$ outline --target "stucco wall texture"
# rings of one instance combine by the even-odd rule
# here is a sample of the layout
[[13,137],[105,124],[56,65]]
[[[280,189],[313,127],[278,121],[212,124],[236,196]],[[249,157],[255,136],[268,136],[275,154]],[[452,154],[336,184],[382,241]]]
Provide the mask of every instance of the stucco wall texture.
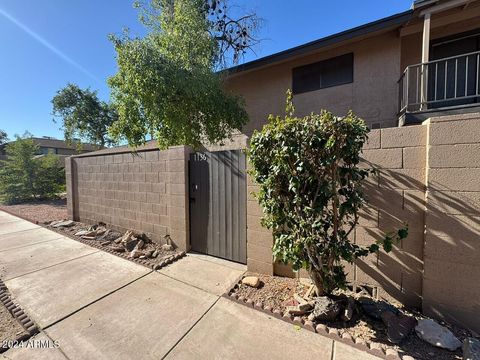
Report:
[[391,32],[374,37],[354,42],[331,49],[276,65],[246,73],[241,73],[228,79],[227,84],[228,89],[244,97],[250,121],[242,131],[249,137],[255,129],[259,129],[266,121],[269,114],[280,115],[285,113],[285,105],[286,91],[292,87],[291,73],[293,68],[345,54],[353,52],[354,56],[353,83],[346,84],[295,95],[294,100],[297,116],[303,116],[313,111],[318,112],[322,109],[327,109],[337,115],[344,115],[351,109],[359,116],[366,120],[369,125],[376,124],[382,128],[396,126],[396,121],[398,90],[397,82],[400,76],[400,41],[396,32]]
[[[372,287],[379,298],[398,301],[406,305],[422,308],[425,313],[480,331],[480,288],[479,284],[480,270],[480,113],[432,118],[417,126],[372,130],[363,152],[364,165],[378,169],[378,175],[370,177],[365,188],[369,204],[363,211],[352,240],[359,244],[369,244],[381,238],[387,233],[408,224],[409,232],[408,238],[395,246],[392,252],[373,254],[346,267],[349,281],[354,285]],[[260,226],[261,210],[251,194],[248,203],[248,269],[252,271],[283,275],[294,275],[287,267],[273,262],[271,254],[272,235]],[[248,190],[255,191],[258,187],[250,181]]]

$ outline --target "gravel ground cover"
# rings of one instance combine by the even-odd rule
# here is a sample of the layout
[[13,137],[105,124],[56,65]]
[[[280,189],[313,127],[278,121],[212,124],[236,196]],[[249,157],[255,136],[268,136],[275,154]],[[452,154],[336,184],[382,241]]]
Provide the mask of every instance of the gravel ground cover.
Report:
[[68,217],[66,203],[66,199],[60,199],[56,200],[33,201],[27,203],[8,205],[0,204],[0,210],[4,210],[8,212],[29,220],[35,223],[41,224],[55,220],[67,218]]

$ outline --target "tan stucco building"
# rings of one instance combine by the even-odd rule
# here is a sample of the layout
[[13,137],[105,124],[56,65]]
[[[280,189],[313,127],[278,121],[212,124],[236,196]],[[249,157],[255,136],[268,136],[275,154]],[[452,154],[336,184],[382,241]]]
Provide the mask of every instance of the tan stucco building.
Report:
[[153,240],[162,241],[167,235],[180,249],[193,250],[247,264],[250,271],[268,274],[296,276],[289,267],[275,262],[272,255],[273,234],[261,225],[262,210],[252,195],[259,188],[247,175],[245,154],[238,150],[245,148],[253,131],[266,123],[269,114],[283,115],[286,89],[293,89],[297,116],[326,109],[341,116],[351,109],[373,128],[363,150],[363,160],[380,171],[369,179],[366,190],[369,200],[352,237],[356,244],[370,244],[407,222],[409,227],[409,238],[396,245],[391,253],[379,252],[346,267],[350,285],[366,289],[379,298],[394,299],[406,305],[421,308],[425,313],[480,331],[480,285],[480,110],[480,0],[420,0],[408,11],[229,69],[226,74],[227,90],[243,96],[251,121],[227,144],[196,151],[183,145],[160,152],[154,142],[134,151],[126,146],[70,157],[66,163],[68,206],[72,219],[88,222],[102,222],[119,230],[132,229],[147,233]]
[[[412,9],[368,24],[238,66],[229,70],[227,81],[228,89],[244,97],[251,122],[242,131],[248,136],[265,123],[269,114],[283,114],[286,89],[295,89],[295,72],[302,67],[318,64],[322,68],[322,61],[333,60],[334,66],[313,73],[316,77],[320,72],[320,84],[326,76],[330,77],[327,86],[311,86],[309,90],[296,93],[293,100],[299,116],[325,109],[342,116],[350,109],[365,120],[372,129],[416,123],[439,113],[437,109],[442,108],[442,113],[450,113],[475,111],[466,107],[478,105],[478,53],[468,57],[469,65],[467,71],[464,54],[478,52],[480,48],[480,2],[476,1],[416,1]],[[338,65],[337,57],[349,54],[354,58],[351,63]],[[447,101],[442,101],[445,88],[444,65],[447,64]],[[347,79],[338,73],[340,67],[353,75]],[[468,91],[464,97],[464,85],[466,72],[468,75]],[[457,92],[454,91],[455,83],[454,74],[457,61]],[[420,63],[426,63],[423,80]],[[448,61],[435,60],[454,56],[459,56]],[[461,106],[461,110],[449,108]],[[422,99],[422,81],[424,88]]]

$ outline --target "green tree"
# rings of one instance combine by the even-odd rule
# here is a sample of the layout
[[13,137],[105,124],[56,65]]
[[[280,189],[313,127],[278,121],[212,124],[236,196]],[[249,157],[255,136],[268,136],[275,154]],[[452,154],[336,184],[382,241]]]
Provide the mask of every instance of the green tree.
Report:
[[217,56],[218,44],[209,32],[210,24],[205,14],[204,0],[162,0],[152,2],[158,10],[157,16],[151,15],[144,22],[151,32],[144,38],[131,38],[126,34],[122,37],[111,37],[117,53],[118,73],[109,79],[114,104],[118,110],[119,118],[111,127],[111,133],[115,139],[126,139],[131,146],[141,145],[150,136],[158,141],[160,147],[183,144],[199,147],[203,142],[217,143],[230,136],[233,130],[241,128],[247,121],[248,117],[240,98],[224,91],[222,76],[214,72]]
[[0,145],[1,145],[7,142],[8,140],[8,136],[6,132],[0,129]]
[[64,170],[59,165],[59,159],[55,155],[51,154],[36,158],[39,148],[31,138],[25,137],[22,138],[17,136],[15,141],[9,143],[6,147],[7,160],[1,161],[0,172],[0,198],[3,202],[12,203],[41,198],[48,198],[53,197],[61,191],[65,182]]
[[249,154],[249,160],[252,166],[251,174],[260,187],[257,197],[265,212],[261,224],[273,230],[274,240],[273,252],[276,259],[286,263],[291,263],[295,270],[303,268],[307,270],[320,296],[346,284],[346,276],[342,260],[351,263],[358,258],[379,250],[381,245],[386,252],[391,251],[393,242],[405,238],[408,232],[406,228],[387,234],[382,241],[366,246],[361,246],[350,241],[350,235],[358,223],[359,211],[366,202],[363,192],[362,184],[372,171],[359,166],[361,152],[369,131],[363,120],[350,113],[344,117],[337,117],[326,111],[301,118],[294,117],[294,109],[289,91],[287,98],[286,118],[270,116],[268,124],[260,131],[255,132],[251,139]]
[[89,89],[81,89],[77,85],[69,83],[63,88],[58,91],[52,100],[54,121],[61,121],[65,139],[70,142],[77,138],[90,143],[103,147],[107,145],[111,145],[115,142],[108,136],[108,129],[118,117],[116,110],[112,105],[100,100],[97,95],[97,92]]
[[[218,69],[225,68],[231,65],[236,65],[247,52],[254,52],[255,47],[260,43],[257,34],[263,22],[253,11],[238,11],[239,7],[236,3],[229,0],[204,0],[198,2],[200,12],[207,21],[207,31],[216,44],[215,65]],[[134,2],[134,7],[138,8],[140,12],[140,21],[148,27],[159,27],[159,22],[158,20],[165,8],[171,12],[176,0],[139,0]]]

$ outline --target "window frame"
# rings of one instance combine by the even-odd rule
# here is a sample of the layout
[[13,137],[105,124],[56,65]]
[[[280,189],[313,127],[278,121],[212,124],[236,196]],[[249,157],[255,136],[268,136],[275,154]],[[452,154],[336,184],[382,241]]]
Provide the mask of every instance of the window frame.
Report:
[[[345,54],[322,60],[312,63],[292,68],[292,93],[295,95],[304,93],[328,88],[338,86],[349,84],[354,82],[354,52],[350,52]],[[341,81],[330,85],[322,86],[322,73],[325,67],[340,60],[340,58],[345,58],[349,56],[351,63],[351,73],[347,80]],[[308,87],[304,86],[303,88],[295,85],[296,80],[296,76],[300,77],[302,71],[307,72],[309,71],[309,68],[311,73],[318,77],[318,87],[313,88],[312,86]]]

